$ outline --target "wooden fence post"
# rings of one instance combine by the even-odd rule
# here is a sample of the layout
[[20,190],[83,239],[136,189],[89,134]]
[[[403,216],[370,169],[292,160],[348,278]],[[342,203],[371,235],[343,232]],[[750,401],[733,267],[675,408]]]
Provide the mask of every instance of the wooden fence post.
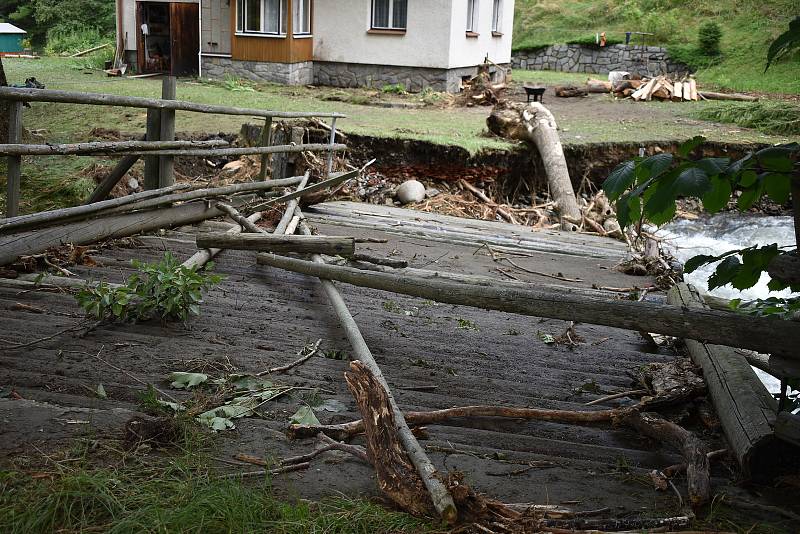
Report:
[[[21,156],[9,156],[7,159],[7,180],[6,217],[10,217],[17,216],[19,211],[21,172]],[[8,109],[9,114],[8,131],[8,143],[20,143],[22,139],[22,110],[23,106],[22,102],[10,102]]]
[[[150,190],[159,188],[159,156],[146,156],[144,159],[144,182],[145,189]],[[153,108],[148,108],[147,112],[146,141],[156,141],[160,140],[160,131],[161,113],[159,109]]]
[[[160,141],[170,141],[174,140],[175,134],[175,110],[162,109],[161,113],[160,130]],[[167,187],[174,184],[174,156],[161,156],[159,159],[159,187]],[[165,76],[162,82],[162,99],[171,100],[176,100],[176,78],[173,76]]]
[[[265,118],[264,126],[263,126],[260,139],[261,146],[270,146],[271,142],[272,118],[271,116]],[[269,164],[270,158],[269,154],[265,154],[261,156],[261,163],[258,180],[263,181],[267,180],[266,174],[267,168]]]

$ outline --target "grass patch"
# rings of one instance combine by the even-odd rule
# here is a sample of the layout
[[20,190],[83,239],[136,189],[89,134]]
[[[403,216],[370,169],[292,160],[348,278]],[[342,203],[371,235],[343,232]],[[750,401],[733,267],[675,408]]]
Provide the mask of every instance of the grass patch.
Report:
[[552,85],[550,84],[579,85],[585,84],[588,78],[592,77],[605,78],[605,75],[595,75],[584,73],[575,73],[556,71],[532,70],[514,70],[512,76],[513,81],[519,83],[534,83]]
[[781,102],[760,101],[751,103],[745,102],[730,102],[710,104],[692,113],[693,117],[705,120],[724,123],[732,123],[742,127],[753,128],[767,134],[782,135],[800,135],[800,105]]
[[194,472],[176,465],[155,477],[147,471],[141,475],[110,469],[88,470],[84,469],[64,470],[50,480],[33,478],[18,472],[0,472],[0,524],[8,534],[99,531],[113,533],[162,532],[247,532],[306,533],[311,532],[340,533],[416,533],[430,530],[425,523],[403,513],[389,511],[370,501],[339,498],[316,503],[303,502],[291,503],[279,501],[273,497],[269,481],[264,480],[248,485],[237,479],[216,479],[208,474]]

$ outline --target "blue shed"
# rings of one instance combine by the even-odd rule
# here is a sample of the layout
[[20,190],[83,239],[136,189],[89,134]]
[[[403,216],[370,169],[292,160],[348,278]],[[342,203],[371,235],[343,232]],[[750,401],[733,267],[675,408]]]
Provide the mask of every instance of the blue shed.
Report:
[[23,51],[23,44],[22,42],[27,32],[9,23],[0,23],[0,54],[5,53],[19,53]]

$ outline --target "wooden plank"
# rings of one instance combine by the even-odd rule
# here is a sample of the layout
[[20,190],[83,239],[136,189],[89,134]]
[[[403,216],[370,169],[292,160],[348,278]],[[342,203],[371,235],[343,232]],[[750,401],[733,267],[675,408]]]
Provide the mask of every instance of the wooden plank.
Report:
[[[144,160],[144,188],[147,190],[157,189],[159,185],[159,158],[155,155],[150,154]],[[148,109],[146,120],[146,141],[156,142],[160,140],[160,110],[156,109]],[[140,153],[135,155],[141,155]]]
[[[7,159],[7,174],[6,217],[11,217],[15,216],[19,213],[21,174],[21,156],[9,156]],[[22,139],[22,102],[12,102],[8,107],[8,115],[9,119],[8,128],[8,143],[19,143]]]
[[131,107],[137,108],[164,109],[228,115],[285,118],[338,117],[346,117],[342,114],[331,112],[289,112],[202,104],[188,101],[155,99],[98,93],[88,93],[58,90],[0,87],[0,99],[17,101],[65,103]]
[[[163,155],[159,157],[159,188],[167,187],[174,184],[174,157],[170,155]],[[161,111],[160,132],[160,141],[174,141],[175,131],[175,111],[166,109]],[[162,81],[162,99],[174,100],[176,97],[176,78],[173,76],[165,76]]]
[[[204,202],[195,202],[177,206],[142,212],[128,213],[51,227],[31,232],[13,234],[0,238],[0,265],[5,265],[14,261],[20,256],[40,253],[51,247],[56,247],[68,243],[79,245],[89,244],[104,240],[125,237],[162,228],[168,228],[189,224],[224,215],[222,211]],[[238,206],[253,200],[252,195],[232,198],[231,203]]]
[[133,150],[142,151],[193,148],[216,148],[229,145],[226,141],[219,139],[218,140],[196,141],[169,141],[165,142],[140,140],[134,141],[96,142],[65,144],[10,144],[0,145],[0,156],[43,155],[117,155],[126,153]]
[[466,284],[449,280],[432,280],[414,276],[361,270],[345,266],[326,265],[270,254],[258,254],[259,263],[313,276],[335,280],[354,285],[430,299],[435,301],[519,314],[603,325],[637,331],[644,331],[735,346],[768,352],[782,353],[786,358],[800,359],[794,348],[800,344],[800,323],[774,318],[754,317],[724,312],[654,303],[594,298],[565,291],[548,291],[534,287],[526,288],[498,281],[492,286]]
[[[768,392],[743,355],[728,347],[703,343],[689,338],[685,340],[691,359],[702,368],[708,390],[731,450],[745,473],[756,478],[771,477],[783,459],[775,457],[775,437],[773,428],[776,419],[777,403]],[[701,297],[694,289],[681,282],[668,293],[668,302],[682,307],[688,311],[701,311],[707,308]],[[780,329],[773,335],[781,336]],[[788,327],[790,321],[783,321]]]
[[129,153],[133,155],[148,156],[200,156],[205,157],[214,156],[216,157],[284,153],[343,151],[347,149],[347,145],[341,144],[330,145],[328,144],[306,144],[304,145],[275,145],[267,147],[242,147],[226,148],[192,149],[177,150],[171,149],[164,150],[142,151],[134,150]]
[[211,248],[245,250],[268,251],[281,253],[290,252],[352,256],[355,251],[355,241],[354,237],[338,236],[316,236],[261,234],[246,234],[210,233],[208,234],[199,234],[196,239],[198,248]]

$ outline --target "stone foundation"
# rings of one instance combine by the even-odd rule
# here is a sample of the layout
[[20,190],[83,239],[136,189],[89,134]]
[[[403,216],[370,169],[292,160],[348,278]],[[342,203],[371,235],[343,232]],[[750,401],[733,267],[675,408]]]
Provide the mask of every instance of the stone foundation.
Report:
[[462,78],[474,75],[477,71],[476,67],[470,67],[447,69],[360,64],[349,63],[314,61],[314,84],[347,88],[368,87],[379,89],[386,85],[402,84],[407,91],[414,92],[419,92],[427,88],[437,91],[444,91],[454,93],[460,91]]
[[221,79],[226,75],[244,78],[258,82],[279,83],[289,85],[304,85],[313,83],[314,66],[313,62],[283,63],[260,62],[235,60],[230,58],[202,56],[202,77]]
[[512,67],[516,69],[529,70],[548,70],[605,74],[611,71],[625,71],[643,76],[670,75],[683,75],[691,71],[685,64],[671,60],[666,50],[662,47],[622,45],[612,45],[605,47],[577,45],[554,45],[539,50],[527,52],[515,52],[512,56]]

